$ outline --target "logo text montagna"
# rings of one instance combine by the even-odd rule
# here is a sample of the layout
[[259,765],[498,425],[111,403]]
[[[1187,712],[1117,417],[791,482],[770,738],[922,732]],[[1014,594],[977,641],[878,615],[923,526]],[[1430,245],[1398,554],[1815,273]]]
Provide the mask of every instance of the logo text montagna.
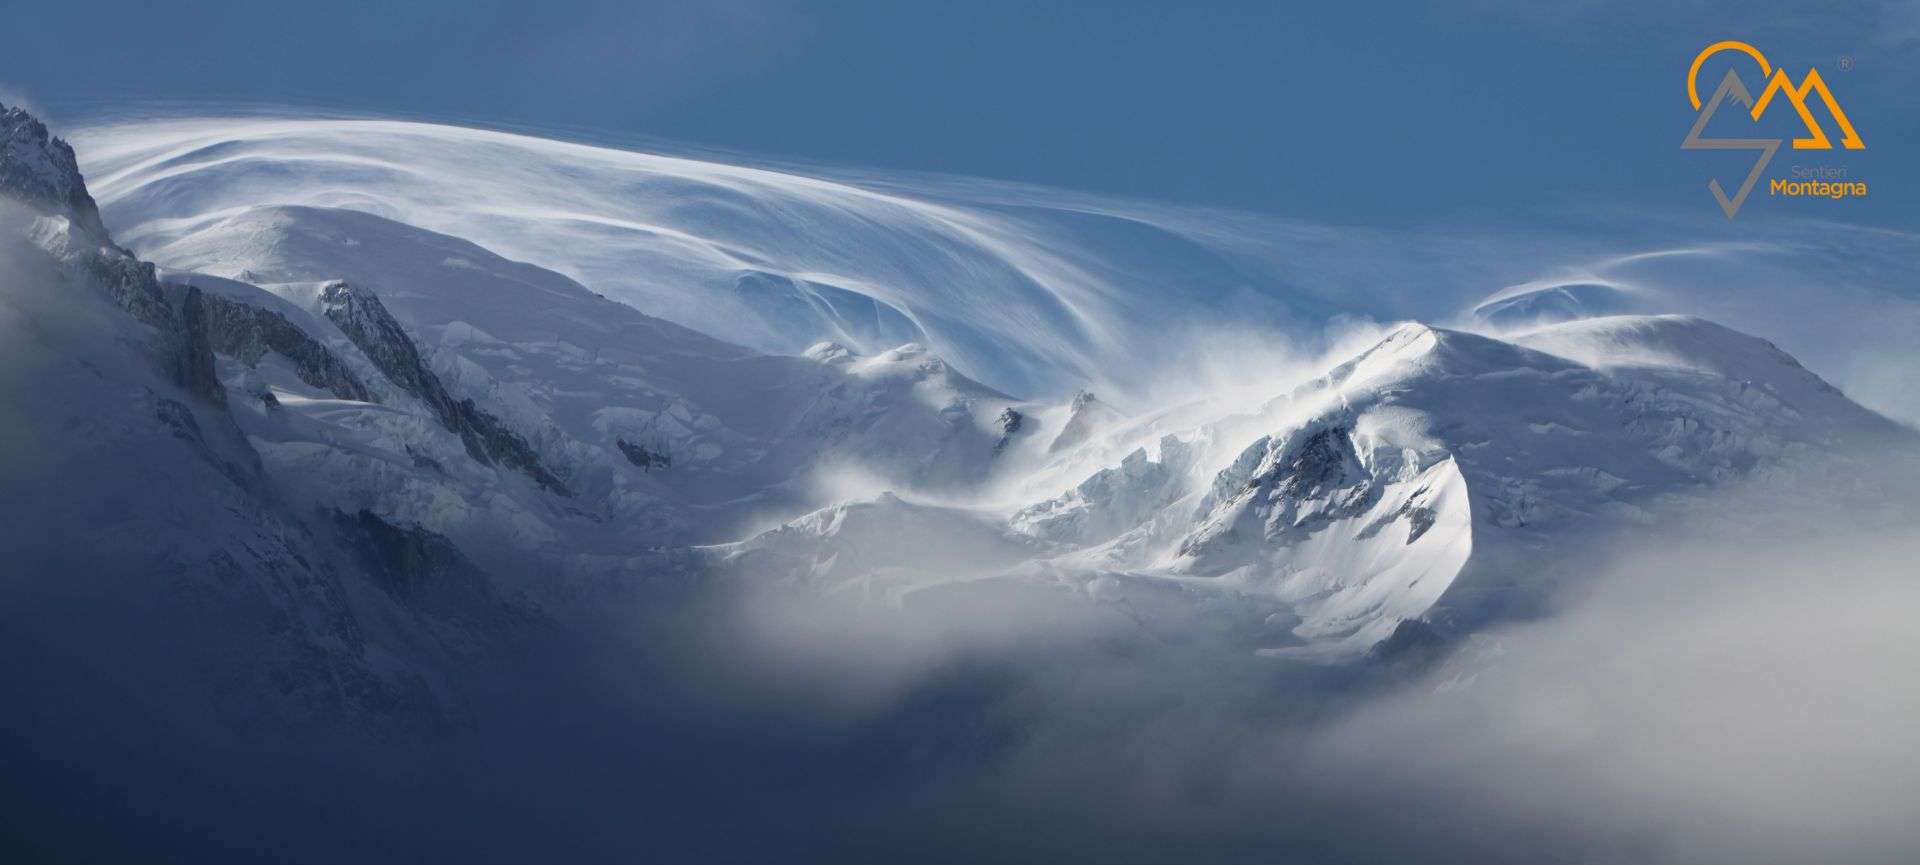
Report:
[[[1703,136],[1706,126],[1728,99],[1749,107],[1749,115],[1756,123],[1776,102],[1791,105],[1808,134],[1791,139],[1795,150],[1834,150],[1836,140],[1816,118],[1808,102],[1814,95],[1837,129],[1839,148],[1861,151],[1866,146],[1819,71],[1810,68],[1797,86],[1784,68],[1775,68],[1759,50],[1744,42],[1729,40],[1711,44],[1695,57],[1687,75],[1688,97],[1698,116],[1680,147],[1687,150],[1751,150],[1760,154],[1736,193],[1729,196],[1716,178],[1707,185],[1729,220],[1735,216],[1775,155],[1786,140],[1778,138],[1721,138]],[[1728,50],[1751,57],[1767,84],[1756,100],[1736,69],[1731,67],[1703,106],[1698,87],[1698,75],[1704,63],[1714,55]],[[1772,179],[1768,194],[1779,196],[1843,198],[1867,195],[1867,184],[1862,180],[1796,179]]]

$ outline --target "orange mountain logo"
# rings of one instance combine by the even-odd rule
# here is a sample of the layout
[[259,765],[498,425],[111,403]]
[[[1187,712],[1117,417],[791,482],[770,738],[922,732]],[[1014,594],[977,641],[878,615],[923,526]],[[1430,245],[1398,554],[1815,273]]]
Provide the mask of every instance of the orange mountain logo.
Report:
[[[1809,107],[1808,98],[1815,95],[1838,130],[1840,147],[1859,151],[1865,146],[1853,125],[1818,70],[1810,68],[1797,87],[1784,68],[1775,68],[1758,49],[1744,42],[1729,40],[1710,44],[1695,57],[1687,74],[1687,95],[1698,117],[1680,147],[1687,150],[1753,150],[1760,154],[1736,194],[1729,197],[1716,178],[1707,185],[1729,219],[1734,217],[1785,140],[1757,138],[1710,138],[1702,135],[1707,125],[1728,98],[1747,107],[1752,120],[1758,122],[1779,97],[1792,106],[1808,135],[1791,139],[1795,150],[1833,150],[1834,141]],[[1740,77],[1738,68],[1730,68],[1703,107],[1698,88],[1699,71],[1711,56],[1730,51],[1742,53],[1756,63],[1767,85],[1757,101]]]

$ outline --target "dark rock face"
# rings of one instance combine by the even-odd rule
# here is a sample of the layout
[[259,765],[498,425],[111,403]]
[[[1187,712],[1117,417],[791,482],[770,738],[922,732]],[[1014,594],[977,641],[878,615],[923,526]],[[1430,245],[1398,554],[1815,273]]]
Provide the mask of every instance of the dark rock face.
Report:
[[395,525],[364,509],[354,514],[333,512],[334,528],[357,568],[388,597],[419,620],[457,660],[470,661],[508,650],[522,640],[527,630],[543,619],[536,606],[523,599],[505,597],[494,587],[492,577],[463,554],[451,540],[420,527]]
[[105,247],[68,257],[69,264],[107,287],[115,302],[140,321],[155,328],[161,337],[157,348],[171,381],[193,394],[217,405],[226,404],[226,393],[215,372],[212,344],[199,289],[184,291],[178,304],[170,301],[151,264],[139,261],[113,247]]
[[49,134],[44,124],[21,109],[0,106],[0,196],[15,200],[38,211],[68,220],[67,232],[48,241],[48,251],[70,271],[105,288],[116,304],[159,332],[158,361],[175,384],[210,402],[225,405],[225,391],[213,374],[213,362],[195,292],[189,292],[184,305],[170,303],[151,264],[140,261],[112,243],[77,166],[72,147]]
[[994,452],[997,456],[1010,445],[1017,434],[1021,432],[1024,426],[1025,416],[1020,412],[1010,407],[1004,410],[996,421],[1002,433],[994,446]]
[[192,289],[189,294],[197,295],[206,323],[206,331],[214,351],[254,367],[269,351],[289,359],[302,381],[343,399],[365,402],[374,401],[366,387],[333,352],[276,312]]
[[500,464],[528,475],[542,487],[561,495],[571,495],[562,481],[544,466],[526,440],[504,426],[497,418],[477,407],[472,400],[456,400],[422,359],[412,339],[372,292],[338,281],[323,288],[321,298],[324,315],[346,334],[388,379],[426,404],[443,426],[460,437],[470,457],[484,465]]
[[[322,290],[322,303],[325,316],[343,331],[394,384],[425,402],[445,421],[455,415],[454,401],[431,370],[427,368],[411,338],[372,292],[342,283],[333,283]],[[481,461],[490,462],[483,453],[474,455]]]
[[1275,462],[1271,470],[1248,481],[1248,489],[1267,488],[1271,500],[1299,500],[1324,498],[1343,488],[1365,480],[1365,471],[1355,454],[1347,431],[1339,428],[1327,428],[1314,433],[1292,448],[1292,453]]
[[158,360],[172,382],[199,397],[217,405],[226,404],[226,391],[215,373],[213,350],[199,289],[191,289],[181,294],[178,304],[169,298],[151,264],[139,261],[114,246],[104,246],[70,253],[63,260],[69,268],[106,287],[115,303],[158,332]]
[[1410,500],[1408,505],[1402,508],[1401,512],[1407,517],[1409,524],[1409,531],[1406,543],[1411,544],[1415,542],[1434,525],[1436,518],[1434,510],[1430,507],[1414,505]]
[[[79,526],[31,556],[71,571],[125,593],[107,602],[58,600],[25,616],[57,637],[74,637],[73,656],[93,650],[110,653],[80,669],[133,667],[144,684],[163,682],[205,700],[212,717],[243,737],[266,739],[351,729],[374,737],[420,740],[444,737],[462,724],[459,701],[439,691],[426,677],[481,646],[490,652],[522,622],[539,619],[533,605],[504,598],[443,539],[362,516],[337,527],[324,518],[309,523],[288,510],[226,405],[227,391],[216,376],[215,347],[256,358],[268,350],[286,353],[307,374],[364,398],[366,389],[318,345],[273,312],[253,311],[190,286],[162,284],[154,268],[111,242],[70,150],[25,112],[0,106],[0,196],[44,217],[28,237],[73,284],[88,286],[152,333],[122,346],[117,325],[86,351],[120,353],[143,370],[125,380],[87,364],[110,399],[62,409],[60,430],[96,425],[101,446],[163,469],[151,477],[115,471],[75,480],[82,492],[130,514]],[[65,485],[12,487],[0,479],[10,516]],[[394,603],[363,619],[356,599],[382,595],[356,586],[363,577]],[[420,621],[398,636],[383,632],[397,608]],[[88,470],[90,462],[49,446],[48,457]],[[327,533],[354,545],[321,544]]]
[[77,227],[103,242],[109,237],[101,221],[96,203],[87,190],[72,149],[66,142],[50,135],[45,125],[24,110],[0,105],[0,193],[37,208],[68,216]]
[[85,237],[73,237],[75,242],[57,255],[68,268],[106,288],[109,295],[117,305],[131,313],[133,317],[168,334],[178,331],[177,313],[162,288],[152,265],[138,260],[111,246],[91,243]]
[[655,451],[644,446],[632,443],[624,439],[617,439],[616,444],[621,453],[634,465],[650,472],[655,468],[664,469],[671,467],[671,456],[663,451]]
[[199,288],[188,288],[181,305],[182,350],[179,360],[181,364],[178,379],[191,392],[202,396],[217,404],[226,404],[226,392],[217,375],[212,340],[207,319],[205,298]]
[[1181,555],[1202,555],[1216,541],[1258,537],[1272,543],[1288,536],[1313,534],[1338,519],[1363,513],[1377,503],[1382,491],[1359,459],[1348,428],[1338,426],[1304,430],[1281,443],[1266,439],[1249,448],[1235,465],[1258,467],[1243,480],[1223,489],[1217,478],[1215,494],[1236,512],[1233,519],[1187,538],[1180,547]]
[[1416,673],[1429,667],[1445,657],[1457,642],[1457,637],[1419,619],[1407,619],[1401,621],[1390,636],[1371,647],[1365,656],[1370,663],[1410,673]]

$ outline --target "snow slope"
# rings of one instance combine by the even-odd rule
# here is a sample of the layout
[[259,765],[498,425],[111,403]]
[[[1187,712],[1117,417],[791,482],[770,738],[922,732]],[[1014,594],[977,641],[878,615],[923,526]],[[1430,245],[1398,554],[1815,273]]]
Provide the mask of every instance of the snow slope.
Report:
[[[1108,441],[1085,447],[1127,455],[1060,493],[1012,510],[1003,529],[1033,544],[1024,561],[1012,565],[983,554],[966,578],[1040,576],[1072,582],[1096,597],[1130,606],[1143,593],[1164,598],[1155,585],[1181,585],[1189,606],[1275,604],[1279,612],[1250,640],[1272,653],[1338,658],[1363,652],[1412,622],[1444,630],[1466,630],[1491,618],[1535,608],[1569,578],[1563,557],[1579,540],[1650,523],[1668,508],[1707,507],[1725,483],[1833,457],[1920,447],[1920,436],[1854,403],[1769,343],[1694,317],[1617,316],[1552,324],[1504,340],[1415,324],[1404,325],[1367,350],[1270,402],[1172,432],[1163,423],[1132,421],[1108,430]],[[821,512],[751,543],[785,550],[783,564],[759,562],[790,579],[808,579],[846,545],[838,512]],[[818,538],[811,560],[793,550],[799,538]],[[917,510],[899,523],[904,536],[927,517]],[[865,520],[886,519],[888,508],[867,507]],[[957,526],[978,518],[955,510]]]
[[1265,587],[1289,602],[1303,618],[1296,635],[1352,647],[1371,645],[1410,617],[1469,622],[1485,614],[1487,603],[1518,606],[1551,588],[1550,565],[1559,532],[1590,533],[1649,519],[1657,506],[1681,497],[1710,498],[1715,484],[1816,456],[1888,445],[1912,448],[1914,434],[1857,405],[1768,343],[1696,318],[1621,316],[1547,326],[1507,341],[1416,325],[1399,328],[1378,345],[1290,395],[1272,410],[1288,417],[1215,474],[1210,485],[1169,507],[1178,518],[1149,524],[1098,549],[1101,562]]
[[[352,210],[297,207],[246,209],[154,251],[177,280],[240,297],[255,283],[321,327],[317,340],[338,345],[345,334],[325,298],[337,282],[372,295],[401,332],[381,340],[419,358],[425,372],[370,374],[369,381],[429,379],[448,395],[423,400],[441,416],[471,400],[489,439],[523,440],[528,454],[516,460],[509,445],[504,463],[567,495],[563,505],[538,495],[515,506],[517,528],[490,528],[550,543],[622,549],[649,542],[730,539],[746,520],[780,519],[829,503],[823,472],[857,472],[899,489],[964,490],[1038,441],[1022,437],[1012,450],[1004,420],[1017,402],[954,371],[942,359],[911,343],[865,356],[826,342],[800,357],[771,357],[711,338],[603,298],[559,274],[502,258],[471,243]],[[357,493],[352,501],[458,534],[473,509],[419,503],[414,479],[371,501]],[[333,441],[354,438],[350,426],[391,428],[397,423],[388,412],[349,411],[310,388],[280,406],[333,419]],[[444,469],[468,462],[439,443],[417,438],[385,443],[390,463],[405,465],[416,451]],[[311,465],[306,476],[358,478],[352,468]],[[592,524],[535,531],[525,520]],[[440,424],[471,441],[470,423]],[[416,415],[408,423],[423,431],[435,426]]]

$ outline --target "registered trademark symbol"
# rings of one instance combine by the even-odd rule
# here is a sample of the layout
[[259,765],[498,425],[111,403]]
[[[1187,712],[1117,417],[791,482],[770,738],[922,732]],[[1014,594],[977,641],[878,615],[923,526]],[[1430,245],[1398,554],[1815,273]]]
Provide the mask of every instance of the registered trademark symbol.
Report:
[[1843,55],[1838,58],[1837,66],[1840,71],[1851,71],[1854,67],[1854,59],[1849,55]]

